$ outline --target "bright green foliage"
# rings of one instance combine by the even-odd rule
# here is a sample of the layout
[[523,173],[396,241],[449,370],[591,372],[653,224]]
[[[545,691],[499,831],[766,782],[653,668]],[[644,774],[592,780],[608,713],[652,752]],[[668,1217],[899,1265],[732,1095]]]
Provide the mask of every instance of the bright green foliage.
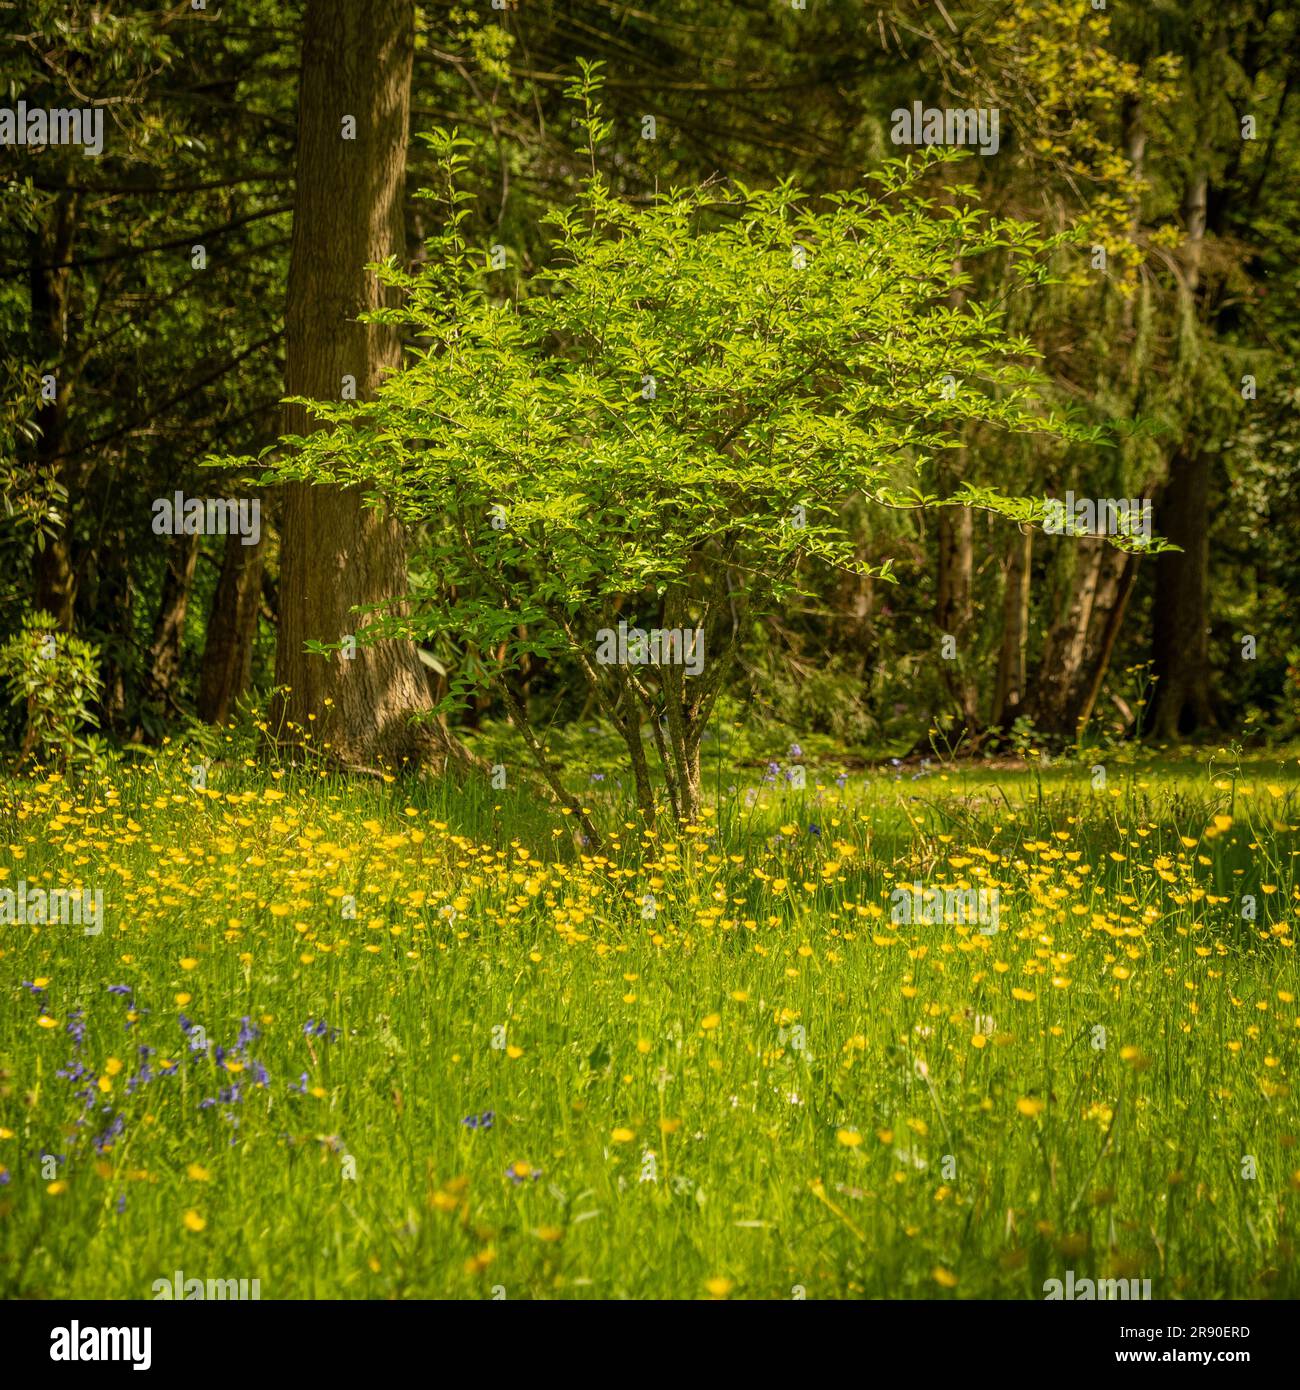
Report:
[[[614,197],[595,163],[606,128],[593,99],[597,80],[589,68],[576,85],[593,173],[575,207],[554,211],[551,262],[531,277],[529,298],[503,300],[494,294],[491,256],[462,239],[461,141],[454,133],[432,136],[446,176],[444,229],[413,276],[385,267],[384,277],[406,291],[406,307],[374,316],[403,324],[421,345],[371,402],[314,405],[335,430],[285,441],[295,450],[262,479],[370,484],[419,535],[418,554],[429,577],[408,613],[371,623],[370,634],[449,635],[477,657],[459,668],[455,689],[515,670],[524,656],[571,657],[626,740],[643,812],[654,814],[641,746],[641,719],[650,719],[675,813],[690,820],[698,808],[698,744],[750,615],[790,601],[815,561],[887,576],[856,563],[840,511],[854,496],[892,507],[934,505],[922,486],[925,466],[971,428],[1093,438],[1037,406],[1031,344],[1005,335],[1000,308],[951,295],[970,280],[963,267],[986,252],[1005,258],[1010,294],[1042,283],[1048,242],[1029,224],[988,218],[971,206],[934,207],[914,186],[939,154],[885,166],[873,185],[812,203],[789,184],[757,191],[738,183],[672,191],[640,207]],[[622,619],[645,628],[703,630],[705,669],[695,681],[675,669],[596,665],[597,635]],[[1039,513],[1031,502],[967,488],[955,500],[1027,521]]]
[[38,612],[24,615],[21,630],[0,647],[0,679],[11,702],[26,709],[26,730],[22,746],[23,760],[34,753],[66,769],[71,763],[99,757],[97,742],[82,731],[97,723],[92,707],[100,694],[99,654],[92,644],[59,631],[50,613]]

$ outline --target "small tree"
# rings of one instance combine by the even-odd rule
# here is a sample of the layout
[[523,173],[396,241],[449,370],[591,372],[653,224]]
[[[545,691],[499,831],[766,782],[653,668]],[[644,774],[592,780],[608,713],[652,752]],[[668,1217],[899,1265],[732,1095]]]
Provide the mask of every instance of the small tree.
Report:
[[[412,329],[419,346],[369,403],[309,404],[333,429],[293,439],[264,481],[300,479],[361,485],[411,526],[425,574],[403,612],[374,615],[366,635],[447,635],[470,656],[451,683],[450,701],[491,679],[556,794],[600,840],[562,781],[509,678],[525,656],[571,658],[626,746],[641,814],[653,824],[658,808],[650,759],[657,756],[672,814],[689,823],[700,813],[700,740],[754,617],[800,594],[801,572],[814,560],[887,579],[890,567],[857,563],[840,512],[854,493],[891,507],[940,505],[920,489],[921,468],[973,427],[1094,437],[1041,409],[1030,345],[1003,332],[1000,309],[950,296],[976,255],[1004,255],[1016,289],[1042,282],[1049,243],[1029,224],[990,219],[968,206],[932,205],[917,184],[942,151],[888,164],[867,188],[810,202],[789,184],[761,191],[737,183],[669,192],[640,207],[616,197],[597,168],[597,149],[610,135],[595,100],[599,77],[587,65],[574,85],[592,173],[574,207],[554,212],[551,262],[523,278],[527,297],[512,301],[493,291],[501,252],[475,250],[464,240],[463,141],[452,132],[429,136],[444,175],[445,225],[414,275],[386,265],[383,276],[404,291],[404,307],[370,315]],[[942,504],[989,507],[1023,523],[1041,514],[1041,504],[968,488]]]
[[99,653],[91,644],[61,631],[52,615],[42,610],[23,615],[20,631],[0,646],[0,683],[12,703],[23,708],[26,722],[19,755],[20,767],[34,757],[49,759],[67,773],[75,764],[97,767],[103,756],[102,740],[83,731],[84,726],[98,727],[92,706],[100,696]]

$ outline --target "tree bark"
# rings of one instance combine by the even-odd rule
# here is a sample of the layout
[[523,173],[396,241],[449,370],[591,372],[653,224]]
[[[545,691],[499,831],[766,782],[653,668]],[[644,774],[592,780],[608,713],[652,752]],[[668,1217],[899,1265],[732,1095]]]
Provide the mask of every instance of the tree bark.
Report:
[[[1182,550],[1158,555],[1152,616],[1155,689],[1151,732],[1159,739],[1172,739],[1218,725],[1210,688],[1209,630],[1208,535],[1211,460],[1208,452],[1191,437],[1197,422],[1188,421],[1188,436],[1173,456],[1156,515],[1157,531]],[[1184,260],[1186,293],[1195,304],[1201,296],[1201,267],[1208,203],[1208,177],[1203,166],[1189,178],[1183,209],[1187,238]]]
[[958,733],[977,730],[979,723],[979,702],[977,689],[970,673],[968,642],[973,636],[974,572],[973,545],[974,513],[969,507],[953,506],[938,509],[938,556],[936,621],[940,634],[956,638],[956,659],[940,662],[946,687],[959,715]]
[[1001,645],[991,722],[993,726],[1009,730],[1022,711],[1026,690],[1026,645],[1028,632],[1033,531],[1026,529],[1013,535],[1005,567]]
[[[372,396],[382,376],[400,362],[401,343],[391,327],[356,322],[359,313],[393,302],[364,265],[395,255],[405,260],[404,188],[414,36],[413,0],[373,0],[364,6],[307,0],[300,85],[296,195],[286,314],[286,395],[338,400],[346,377],[354,378],[358,400]],[[302,483],[286,485],[281,518],[277,685],[287,688],[280,731],[290,738],[309,736],[313,747],[348,765],[419,759],[439,742],[432,728],[411,726],[409,716],[432,709],[427,682],[413,643],[394,639],[357,647],[354,658],[312,656],[303,649],[309,639],[334,644],[357,632],[366,620],[352,606],[380,604],[404,592],[407,582],[405,537],[397,521],[364,504],[359,490]],[[285,409],[284,432],[305,434],[314,427],[305,410],[291,405]],[[348,117],[355,122],[355,139],[344,139]]]
[[175,692],[180,672],[185,620],[201,539],[197,534],[176,536],[168,542],[161,594],[148,655],[146,686],[149,695],[165,705],[175,705]]
[[71,477],[63,461],[73,374],[67,370],[71,281],[70,262],[76,221],[77,194],[65,189],[55,199],[49,226],[30,234],[30,295],[34,336],[40,347],[44,371],[55,376],[54,400],[42,400],[34,420],[40,432],[35,451],[37,469],[43,474],[57,473],[68,492],[63,524],[37,553],[35,564],[34,607],[50,613],[61,630],[72,631],[77,586],[70,540],[71,513],[80,494],[80,475]]
[[1134,557],[1097,537],[1062,540],[1077,549],[1067,608],[1048,631],[1029,703],[1029,714],[1041,733],[1075,738],[1092,714],[1131,588]]
[[207,723],[226,724],[250,682],[253,649],[256,640],[266,532],[263,528],[256,544],[248,547],[237,533],[227,535],[221,568],[208,619],[198,702],[198,716]]

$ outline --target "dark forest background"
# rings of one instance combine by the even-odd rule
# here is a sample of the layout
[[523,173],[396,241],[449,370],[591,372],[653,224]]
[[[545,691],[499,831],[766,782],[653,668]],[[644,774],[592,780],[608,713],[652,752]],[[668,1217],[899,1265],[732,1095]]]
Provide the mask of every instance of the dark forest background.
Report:
[[[335,740],[365,762],[375,703],[419,708],[474,654],[453,649],[409,656],[335,691],[302,652],[335,614],[401,586],[403,538],[327,489],[268,489],[261,537],[157,536],[152,501],[249,493],[235,480],[200,466],[212,454],[258,454],[286,428],[286,394],[313,395],[335,375],[340,342],[360,332],[376,380],[387,364],[362,330],[339,325],[372,303],[359,267],[390,254],[418,262],[429,230],[429,205],[412,196],[433,178],[427,146],[413,135],[454,125],[470,142],[472,240],[500,246],[522,280],[544,254],[546,210],[565,205],[584,175],[565,94],[579,56],[602,61],[619,193],[644,201],[658,188],[734,178],[761,188],[789,179],[816,196],[851,186],[898,151],[890,114],[912,104],[999,108],[1002,148],[933,173],[939,207],[956,181],[996,212],[1071,231],[1056,281],[1012,317],[1042,351],[1053,401],[1095,421],[1137,421],[1111,448],[1037,452],[1034,440],[970,436],[941,493],[966,480],[1028,495],[1154,499],[1155,530],[1179,549],[1147,557],[1099,541],[1053,537],[965,508],[849,511],[860,559],[892,560],[899,582],[809,577],[812,598],[761,623],[748,663],[730,692],[733,710],[872,754],[899,753],[930,741],[934,728],[951,746],[1002,749],[1030,736],[1288,739],[1300,730],[1300,430],[1296,376],[1300,73],[1296,7],[1260,0],[0,3],[0,105],[103,106],[104,154],[87,159],[78,148],[0,150],[0,643],[12,638],[27,613],[92,645],[99,682],[92,706],[107,738],[153,743],[183,720],[223,723],[280,684],[329,709]],[[311,135],[346,95],[360,126],[382,139],[352,174]],[[563,671],[536,662],[521,678],[522,697],[561,721],[583,716]],[[362,544],[369,559],[342,578],[322,559],[340,547]],[[489,695],[454,718],[464,731],[504,714]],[[26,714],[20,702],[0,711],[5,740],[20,748]],[[956,636],[960,659],[938,659],[942,635]],[[987,302],[1000,287],[986,278],[971,289]]]

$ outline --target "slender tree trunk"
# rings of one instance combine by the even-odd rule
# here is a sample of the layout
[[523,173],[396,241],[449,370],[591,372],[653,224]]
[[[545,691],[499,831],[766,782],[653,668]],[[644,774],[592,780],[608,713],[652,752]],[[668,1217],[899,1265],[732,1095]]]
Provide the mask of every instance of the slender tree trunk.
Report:
[[[401,343],[391,327],[356,322],[359,313],[391,302],[365,264],[405,255],[403,200],[414,37],[413,0],[372,0],[364,5],[307,0],[300,85],[296,196],[286,316],[286,394],[337,401],[351,377],[359,399],[372,395],[385,372],[400,363]],[[355,655],[311,656],[303,648],[308,639],[335,644],[356,633],[366,620],[351,609],[390,600],[407,586],[405,537],[396,521],[364,504],[359,489],[288,484],[282,508],[277,683],[286,687],[284,732],[306,736],[311,715],[311,745],[346,763],[419,759],[439,741],[432,728],[415,729],[408,717],[432,709],[426,678],[412,641],[392,640],[357,647]],[[285,432],[303,434],[314,427],[303,408],[290,406],[285,412]]]
[[1171,461],[1169,479],[1157,513],[1157,528],[1164,537],[1182,548],[1181,553],[1166,552],[1156,557],[1156,581],[1152,614],[1154,673],[1157,678],[1151,734],[1160,739],[1172,739],[1218,725],[1210,690],[1208,562],[1208,518],[1210,483],[1210,455],[1190,438]]
[[72,376],[67,369],[72,268],[64,264],[71,259],[76,219],[76,193],[64,190],[55,197],[49,226],[30,234],[30,289],[33,329],[43,362],[43,372],[55,377],[54,398],[42,400],[34,420],[40,432],[36,447],[36,465],[43,474],[57,473],[67,490],[68,500],[62,526],[37,554],[35,566],[34,606],[50,613],[61,630],[71,631],[77,587],[70,540],[71,512],[80,496],[79,475],[71,477],[68,465],[60,458],[65,451]]
[[974,571],[973,546],[974,513],[969,507],[940,507],[937,520],[938,550],[936,621],[941,636],[950,636],[956,639],[956,659],[940,661],[946,687],[960,717],[960,730],[975,730],[979,724],[978,694],[971,673],[967,644],[973,635]]
[[175,705],[188,603],[200,546],[199,534],[177,536],[169,541],[159,605],[148,655],[147,688],[150,696],[166,705]]
[[1026,645],[1028,632],[1033,530],[1028,529],[1013,535],[1005,567],[1002,632],[994,702],[991,721],[994,726],[1009,729],[1022,711],[1026,682]]
[[211,724],[224,724],[229,720],[240,697],[248,688],[257,629],[266,533],[263,528],[256,544],[248,547],[237,533],[228,534],[219,577],[208,619],[198,702],[198,717]]
[[1044,733],[1076,738],[1081,725],[1090,718],[1110,657],[1131,587],[1134,557],[1099,538],[1062,541],[1076,548],[1074,569],[1066,609],[1049,630],[1029,702],[1029,713],[1036,727]]
[[[1152,616],[1155,687],[1152,732],[1156,738],[1171,739],[1218,725],[1210,689],[1209,629],[1208,538],[1211,456],[1193,437],[1196,421],[1188,421],[1188,435],[1170,461],[1168,478],[1157,508],[1156,522],[1159,533],[1182,549],[1158,555]],[[1184,218],[1187,231],[1185,262],[1186,293],[1195,305],[1201,293],[1201,267],[1207,211],[1208,177],[1203,167],[1190,178],[1184,203]]]
[[134,664],[130,654],[135,648],[134,619],[134,590],[131,571],[131,546],[125,529],[119,526],[104,530],[96,550],[88,557],[90,562],[77,593],[77,620],[81,627],[96,634],[110,634],[110,640],[101,643],[102,692],[99,703],[100,729],[124,732],[128,730]]

